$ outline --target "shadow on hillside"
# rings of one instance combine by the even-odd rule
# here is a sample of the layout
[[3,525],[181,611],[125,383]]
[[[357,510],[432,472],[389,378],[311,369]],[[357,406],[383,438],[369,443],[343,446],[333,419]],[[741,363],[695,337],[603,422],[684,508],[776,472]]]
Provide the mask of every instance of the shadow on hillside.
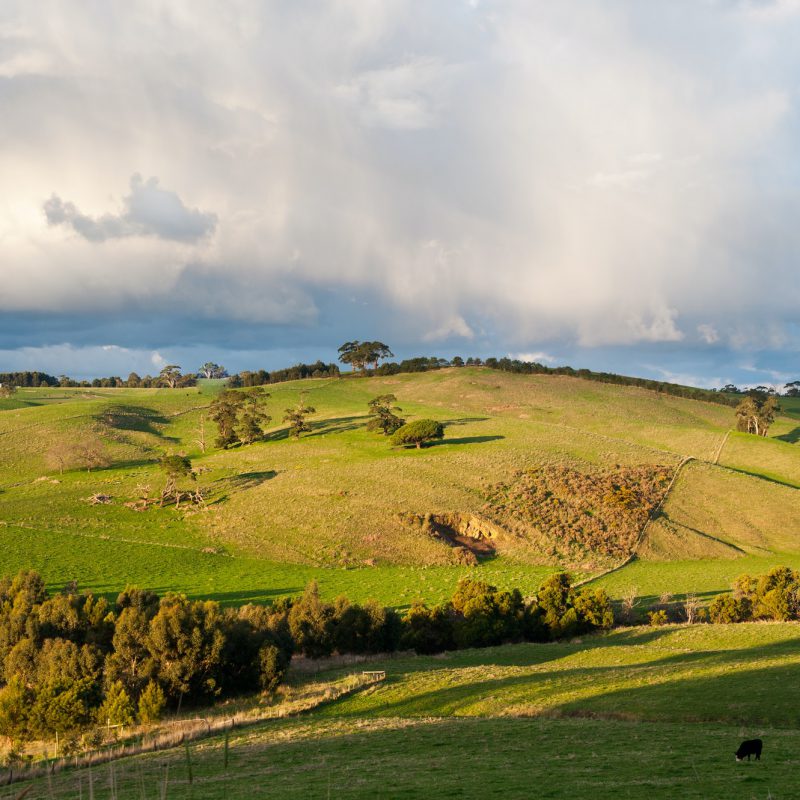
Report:
[[89,475],[97,473],[122,469],[131,469],[146,466],[151,466],[158,463],[158,456],[151,458],[143,458],[124,460],[115,460],[107,466],[103,467],[93,467],[90,473],[86,473],[86,470],[82,468],[76,468],[69,471],[73,472],[82,472]]
[[446,438],[440,441],[433,441],[426,444],[426,447],[439,447],[449,445],[454,445],[475,444],[501,440],[505,438],[503,435],[486,435],[484,436],[477,436],[454,438]]
[[311,421],[309,424],[312,429],[311,433],[304,434],[304,438],[310,438],[331,433],[339,433],[364,427],[369,419],[367,415],[352,416],[315,421]]
[[[698,722],[722,722],[734,724],[798,724],[800,718],[800,663],[774,666],[775,659],[797,657],[800,638],[765,645],[719,651],[678,652],[648,661],[581,667],[538,669],[527,674],[477,680],[459,685],[443,686],[393,701],[381,698],[380,711],[395,716],[416,715],[424,708],[426,714],[437,715],[453,714],[482,700],[500,697],[506,704],[537,705],[537,690],[543,685],[560,684],[563,691],[570,694],[590,686],[597,690],[590,695],[552,706],[546,713],[555,715]],[[594,649],[595,636],[580,645],[536,645],[510,648],[513,657],[503,659],[502,648],[455,653],[438,664],[425,657],[419,667],[407,661],[389,680],[390,684],[421,671],[446,670],[480,664],[490,675],[492,666],[538,667],[572,654]],[[647,643],[639,639],[626,642],[615,636],[595,639],[606,646],[621,646]],[[699,677],[686,677],[684,670],[703,675]],[[668,632],[657,631],[651,642]],[[616,688],[623,679],[630,687]],[[539,701],[546,706],[547,697]]]
[[96,415],[95,419],[108,427],[121,431],[129,431],[150,434],[160,438],[165,438],[159,426],[165,426],[169,420],[161,413],[151,408],[131,405],[116,405],[105,409]]
[[446,428],[451,426],[455,426],[481,422],[490,420],[488,417],[463,417],[465,418],[460,418],[442,421],[442,425]]
[[[320,420],[309,420],[308,424],[312,432],[301,434],[303,439],[355,430],[364,427],[369,417],[364,416],[353,416]],[[284,427],[265,434],[264,441],[281,441],[290,438],[289,427]]]
[[774,437],[775,439],[789,443],[794,444],[800,441],[800,425],[791,431],[785,434],[778,436]]
[[734,467],[725,464],[721,464],[726,469],[741,474],[756,478],[778,485],[796,489],[800,487],[788,480],[783,480],[757,472]]
[[277,472],[272,470],[248,472],[226,478],[219,479],[219,482],[227,482],[232,488],[241,490],[254,488],[275,477]]

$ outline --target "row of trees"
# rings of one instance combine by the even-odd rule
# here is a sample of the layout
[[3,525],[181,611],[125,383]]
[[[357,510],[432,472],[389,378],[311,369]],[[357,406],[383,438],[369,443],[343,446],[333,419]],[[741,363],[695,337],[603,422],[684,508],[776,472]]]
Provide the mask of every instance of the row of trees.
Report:
[[303,379],[336,377],[340,375],[339,367],[331,362],[327,364],[319,360],[310,364],[299,363],[291,367],[270,372],[262,369],[255,371],[243,371],[230,377],[227,384],[231,388],[250,387]]
[[403,616],[372,601],[359,605],[342,597],[331,603],[322,600],[315,582],[297,600],[279,600],[270,607],[251,605],[224,610],[215,601],[193,601],[172,592],[163,597],[132,587],[121,593],[114,604],[71,586],[51,598],[39,574],[25,571],[0,581],[0,734],[16,742],[67,734],[97,724],[126,724],[156,721],[166,708],[257,690],[272,692],[281,681],[293,651],[314,659],[336,653],[382,653],[404,648],[427,654],[460,647],[480,647],[518,641],[544,641],[613,625],[610,601],[602,590],[576,590],[565,573],[548,577],[535,597],[525,599],[518,590],[504,591],[480,581],[462,580],[449,603],[430,607],[418,602]]

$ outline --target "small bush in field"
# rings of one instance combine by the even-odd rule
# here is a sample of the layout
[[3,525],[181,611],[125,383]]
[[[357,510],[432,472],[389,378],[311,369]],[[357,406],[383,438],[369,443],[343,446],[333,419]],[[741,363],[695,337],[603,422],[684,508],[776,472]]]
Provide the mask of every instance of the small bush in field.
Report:
[[667,624],[669,621],[666,611],[662,609],[659,610],[648,612],[649,624],[652,626],[659,626]]

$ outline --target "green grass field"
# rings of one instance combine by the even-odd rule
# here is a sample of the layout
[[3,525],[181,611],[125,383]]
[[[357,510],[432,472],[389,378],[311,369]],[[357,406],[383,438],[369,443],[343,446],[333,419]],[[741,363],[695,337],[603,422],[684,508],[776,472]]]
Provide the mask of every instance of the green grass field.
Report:
[[[232,735],[228,770],[224,769],[224,741],[220,736],[190,745],[191,785],[184,748],[120,760],[113,765],[73,771],[35,782],[30,798],[89,796],[90,779],[95,798],[115,797],[122,798],[162,797],[225,798],[429,797],[664,798],[794,799],[800,748],[800,624],[750,624],[731,626],[674,626],[620,630],[567,643],[510,646],[427,657],[402,657],[369,663],[369,669],[386,668],[387,682],[298,718],[272,722]],[[762,761],[736,763],[732,754],[742,739],[759,736],[765,742]],[[336,667],[313,677],[334,679],[347,670]]]
[[[792,562],[800,551],[800,451],[793,441],[794,417],[780,416],[768,440],[732,433],[719,450],[734,419],[731,408],[637,389],[557,376],[521,376],[472,367],[390,377],[307,380],[271,386],[268,410],[274,422],[266,441],[241,449],[200,451],[196,441],[199,422],[220,383],[208,381],[193,389],[23,389],[0,409],[0,571],[34,567],[55,587],[75,578],[82,586],[112,595],[129,582],[232,602],[294,593],[315,576],[327,597],[345,592],[357,600],[370,596],[399,607],[416,598],[443,599],[464,573],[449,545],[406,523],[409,515],[433,514],[485,515],[486,488],[522,470],[548,463],[586,470],[652,464],[674,469],[682,457],[693,456],[640,547],[640,560],[603,580],[612,591],[635,584],[642,595],[657,595],[671,582],[673,593],[720,591],[742,570]],[[211,494],[208,510],[182,512],[170,507],[139,512],[123,505],[139,496],[143,487],[156,494],[164,483],[155,461],[162,453],[190,454]],[[386,391],[395,393],[406,417],[429,416],[447,423],[445,441],[423,450],[393,450],[382,437],[365,431],[367,400]],[[543,575],[559,566],[523,536],[511,535],[496,541],[497,554],[472,570],[495,583],[531,591]],[[47,457],[54,443],[88,433],[103,439],[114,465],[90,473],[73,469],[61,475]],[[311,433],[298,442],[288,439],[280,422],[284,408],[296,403],[302,390],[317,409]],[[569,565],[579,578],[598,569],[588,553],[584,562]],[[90,505],[87,499],[96,492],[112,496],[110,505]],[[206,423],[207,440],[213,439],[214,425]]]

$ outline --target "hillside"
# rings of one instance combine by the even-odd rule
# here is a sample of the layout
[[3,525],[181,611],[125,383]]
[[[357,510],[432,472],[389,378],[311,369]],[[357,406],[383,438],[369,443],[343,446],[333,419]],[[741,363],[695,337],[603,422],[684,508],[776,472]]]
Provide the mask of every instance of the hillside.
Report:
[[[88,769],[70,770],[33,782],[30,798],[85,796],[91,786],[97,797],[138,798],[144,796],[211,798],[249,798],[257,785],[265,797],[505,797],[636,798],[673,797],[742,799],[795,797],[798,745],[798,623],[622,629],[565,643],[516,645],[427,657],[399,656],[362,665],[388,673],[383,683],[299,717],[273,721],[176,748]],[[759,736],[765,743],[761,762],[736,764],[732,753],[743,738]],[[363,667],[323,666],[313,678],[295,673],[295,686],[332,682]]]
[[[477,570],[496,583],[531,589],[544,573],[561,565],[588,576],[615,565],[638,549],[641,559],[606,579],[618,587],[629,569],[645,594],[670,565],[703,558],[708,565],[684,591],[719,591],[748,563],[800,561],[800,451],[795,443],[796,419],[781,416],[766,439],[727,433],[734,419],[730,407],[565,376],[523,376],[476,367],[388,377],[307,380],[271,385],[267,409],[274,419],[266,440],[247,447],[199,452],[197,429],[219,383],[184,390],[86,389],[22,389],[0,414],[0,535],[3,541],[2,572],[34,565],[54,585],[76,578],[82,586],[113,593],[128,581],[232,601],[296,592],[311,576],[319,576],[325,593],[344,591],[401,605],[420,595],[439,600],[467,570]],[[368,399],[387,392],[395,394],[406,418],[432,417],[446,424],[446,439],[423,450],[398,450],[365,428]],[[187,452],[210,495],[205,511],[130,507],[143,492],[158,493],[164,481],[155,461],[162,453]],[[77,440],[88,433],[104,440],[114,464],[91,473],[68,469],[62,476],[47,458],[55,442]],[[303,391],[316,410],[311,433],[294,442],[278,422]],[[638,543],[642,524],[661,498],[680,462],[688,457],[659,515]],[[98,492],[111,497],[108,504],[91,505],[87,499]],[[213,440],[213,425],[206,420],[206,439]]]

